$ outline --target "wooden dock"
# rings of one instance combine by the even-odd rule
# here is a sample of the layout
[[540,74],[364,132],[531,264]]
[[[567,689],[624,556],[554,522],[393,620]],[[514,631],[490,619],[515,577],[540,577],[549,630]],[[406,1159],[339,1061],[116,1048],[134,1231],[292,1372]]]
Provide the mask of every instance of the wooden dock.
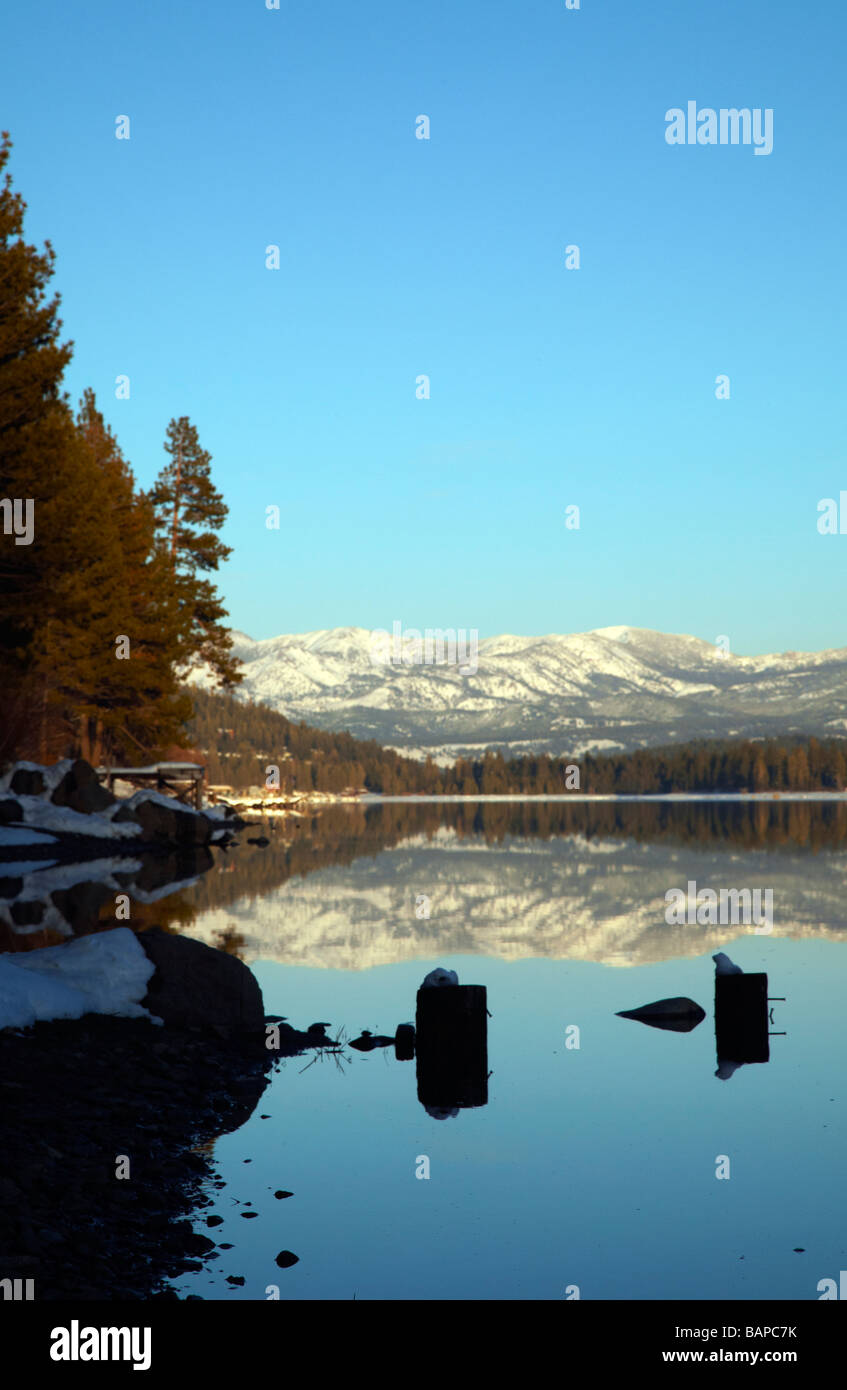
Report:
[[202,793],[205,777],[205,766],[187,762],[160,762],[144,767],[97,767],[96,772],[99,780],[104,783],[109,791],[113,791],[115,781],[124,781],[140,788],[149,787],[172,796],[184,804],[191,802],[196,810],[201,810]]

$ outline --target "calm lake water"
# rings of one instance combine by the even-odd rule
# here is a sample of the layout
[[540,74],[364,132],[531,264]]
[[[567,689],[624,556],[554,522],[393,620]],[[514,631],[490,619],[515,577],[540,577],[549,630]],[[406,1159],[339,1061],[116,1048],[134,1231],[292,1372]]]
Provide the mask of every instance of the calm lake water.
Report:
[[[397,1061],[394,1050],[313,1052],[281,1062],[250,1121],[215,1144],[214,1159],[226,1185],[196,1220],[201,1232],[211,1211],[225,1219],[211,1235],[234,1247],[175,1287],[207,1298],[264,1300],[274,1284],[284,1299],[563,1299],[576,1286],[582,1299],[818,1299],[817,1282],[847,1267],[843,1205],[847,843],[844,807],[799,806],[399,806],[335,808],[298,825],[278,823],[265,850],[241,843],[172,909],[191,936],[235,949],[259,977],[267,1011],[301,1029],[326,1020],[328,1035],[394,1034],[397,1024],[415,1019],[416,992],[425,974],[440,964],[488,990],[488,1103],[437,1119],[418,1100],[415,1061]],[[741,1065],[727,1080],[717,1077],[714,952],[725,951],[744,972],[766,972],[773,1013],[768,1061]],[[773,931],[759,934],[746,925],[667,925],[665,893],[692,882],[702,888],[772,889]],[[707,1016],[690,1032],[661,1030],[615,1014],[676,995],[689,996]],[[282,1249],[299,1256],[289,1269],[274,1263]]]

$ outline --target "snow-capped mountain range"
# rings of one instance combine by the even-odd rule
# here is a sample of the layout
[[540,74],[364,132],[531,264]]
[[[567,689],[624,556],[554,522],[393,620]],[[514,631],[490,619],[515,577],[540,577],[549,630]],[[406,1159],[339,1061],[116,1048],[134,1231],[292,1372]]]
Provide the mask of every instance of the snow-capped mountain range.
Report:
[[[579,634],[528,637],[505,635],[480,641],[470,660],[459,642],[458,655],[445,646],[440,661],[421,661],[412,636],[377,646],[370,629],[348,627],[256,641],[234,631],[234,650],[246,673],[241,692],[291,718],[331,731],[346,730],[417,757],[429,753],[441,763],[494,746],[508,751],[579,755],[588,750],[626,750],[702,738],[804,735],[847,736],[847,649],[742,657],[696,638],[628,627],[610,627]],[[210,674],[203,670],[193,673],[195,684],[210,687]],[[440,654],[434,640],[429,657]]]

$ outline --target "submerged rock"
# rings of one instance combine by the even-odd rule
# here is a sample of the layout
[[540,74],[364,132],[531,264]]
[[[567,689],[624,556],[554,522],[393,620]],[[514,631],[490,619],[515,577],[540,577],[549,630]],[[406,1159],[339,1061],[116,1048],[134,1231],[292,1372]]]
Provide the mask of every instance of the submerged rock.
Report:
[[374,1035],[368,1030],[363,1030],[361,1036],[350,1041],[349,1046],[360,1051],[370,1051],[380,1047],[390,1046],[394,1044],[395,1039],[386,1035]]
[[687,1032],[693,1030],[705,1017],[705,1011],[694,1001],[686,997],[675,997],[657,1001],[633,1010],[619,1011],[616,1016],[633,1019],[654,1027],[672,1031]]

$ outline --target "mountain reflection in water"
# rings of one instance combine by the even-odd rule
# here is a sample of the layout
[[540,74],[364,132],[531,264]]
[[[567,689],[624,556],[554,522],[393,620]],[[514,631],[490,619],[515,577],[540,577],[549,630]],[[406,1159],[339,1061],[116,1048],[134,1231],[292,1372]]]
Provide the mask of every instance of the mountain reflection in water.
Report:
[[[245,829],[238,847],[209,854],[190,868],[154,859],[97,862],[5,876],[0,865],[0,950],[19,950],[57,944],[66,936],[114,927],[118,892],[131,899],[130,925],[142,930],[153,923],[179,931],[196,925],[198,936],[247,960],[260,952],[282,960],[304,959],[351,968],[454,951],[485,951],[515,959],[522,954],[569,955],[627,963],[663,958],[670,949],[693,955],[733,938],[718,928],[671,927],[664,922],[664,894],[690,880],[717,886],[771,887],[775,894],[775,935],[827,935],[844,927],[842,854],[847,847],[847,804],[803,802],[644,802],[422,803],[330,806],[299,817],[266,822],[267,848],[251,846]],[[285,895],[284,921],[251,911],[253,901],[269,902],[276,891]],[[802,864],[814,866],[813,878],[799,871]]]
[[773,936],[837,938],[846,927],[847,805],[643,802],[636,804],[489,803],[391,805],[334,809],[295,826],[285,820],[268,828],[269,848],[232,850],[181,899],[197,912],[191,933],[215,944],[230,932],[243,959],[358,970],[399,961],[439,959],[448,954],[484,954],[514,961],[526,957],[574,958],[629,965],[715,952],[738,936],[738,925],[667,925],[665,893],[695,880],[701,886],[773,889]]

